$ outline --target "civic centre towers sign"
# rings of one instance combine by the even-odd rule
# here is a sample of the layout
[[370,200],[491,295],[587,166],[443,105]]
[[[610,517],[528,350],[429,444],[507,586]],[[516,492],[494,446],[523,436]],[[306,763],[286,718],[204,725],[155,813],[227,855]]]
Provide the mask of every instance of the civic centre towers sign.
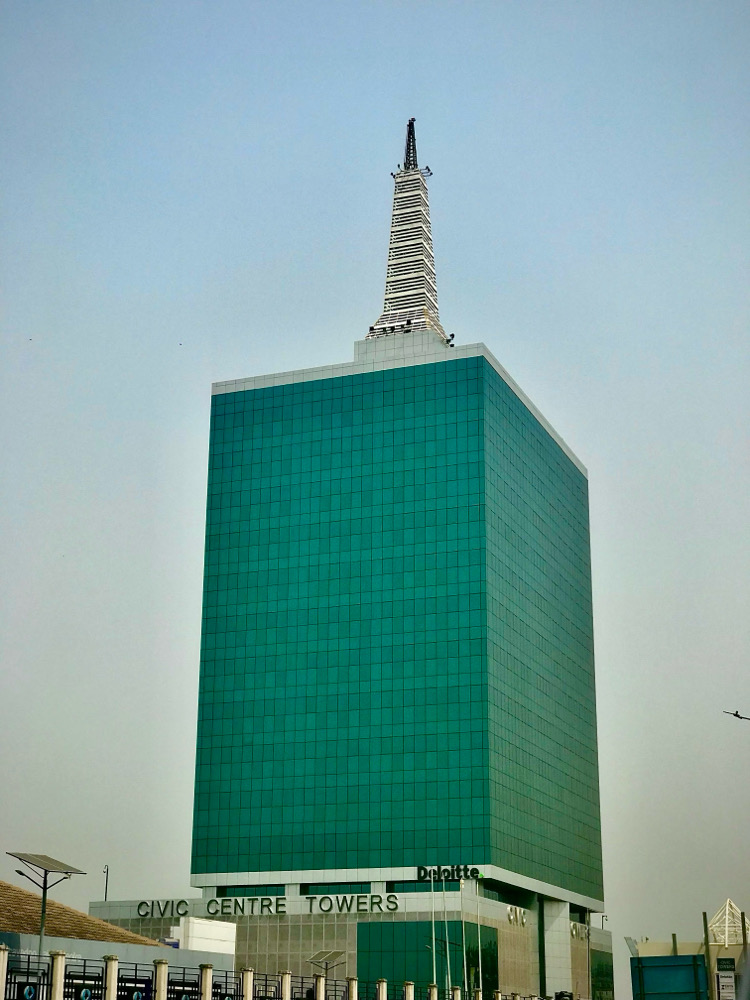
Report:
[[[290,913],[374,913],[395,912],[399,910],[398,894],[361,893],[356,894],[306,895],[290,898],[286,896],[240,896],[191,899],[142,900],[137,903],[136,912],[140,918],[172,919],[188,916],[227,917],[284,915]],[[465,865],[455,865],[448,867],[438,866],[434,868],[419,865],[416,871],[416,881],[428,883],[440,881],[477,880],[483,878],[478,868]]]
[[[392,893],[386,894],[307,895],[290,900],[285,896],[258,896],[210,898],[206,899],[146,900],[139,901],[136,908],[139,918],[176,918],[187,916],[227,917],[284,915],[293,912],[324,914],[331,913],[373,913],[394,912],[399,909],[398,896]],[[290,903],[293,909],[288,909]]]

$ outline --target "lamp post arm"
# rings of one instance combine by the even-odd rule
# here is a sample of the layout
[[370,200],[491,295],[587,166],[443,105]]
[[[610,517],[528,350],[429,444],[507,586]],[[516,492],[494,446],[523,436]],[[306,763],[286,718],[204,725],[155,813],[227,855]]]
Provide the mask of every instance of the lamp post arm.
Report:
[[53,883],[49,883],[47,886],[47,889],[51,889],[62,882],[68,879],[71,876],[65,875]]
[[26,878],[39,888],[42,889],[42,883],[38,882],[27,873],[19,869],[16,869],[16,873]]

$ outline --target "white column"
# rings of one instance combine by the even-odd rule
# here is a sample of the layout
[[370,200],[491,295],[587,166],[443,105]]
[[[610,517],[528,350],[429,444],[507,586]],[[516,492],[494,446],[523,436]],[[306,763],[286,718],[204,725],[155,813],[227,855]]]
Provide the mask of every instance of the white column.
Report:
[[5,997],[6,981],[7,975],[9,948],[4,944],[0,943],[0,997]]
[[404,995],[403,993],[404,1000],[414,1000],[414,982],[410,981],[405,981],[404,984]]
[[430,983],[428,989],[428,1000],[438,1000],[438,988],[436,984]]
[[314,1000],[325,1000],[325,983],[326,977],[322,974],[316,974],[314,978]]
[[241,970],[242,988],[242,994],[243,1000],[253,1000],[254,980],[254,970],[251,968],[245,968]]
[[348,1000],[358,1000],[358,979],[355,977],[347,977],[348,993]]
[[200,988],[201,1000],[212,1000],[212,964],[200,964]]
[[460,986],[451,986],[451,1000],[461,1000],[461,995],[462,991]]
[[105,991],[104,1000],[117,1000],[118,970],[118,956],[112,955],[104,955],[105,967]]
[[281,994],[282,1000],[291,1000],[291,978],[292,974],[291,971],[283,971],[280,973],[281,979]]
[[381,978],[376,981],[376,1000],[387,1000],[387,980]]
[[50,1000],[63,1000],[63,993],[65,973],[65,952],[59,951],[49,952],[52,963]]
[[158,959],[153,962],[155,967],[154,984],[154,1000],[166,1000],[167,996],[168,970],[168,961],[165,959]]
[[544,899],[544,936],[546,993],[553,996],[558,991],[572,991],[571,940],[569,902]]

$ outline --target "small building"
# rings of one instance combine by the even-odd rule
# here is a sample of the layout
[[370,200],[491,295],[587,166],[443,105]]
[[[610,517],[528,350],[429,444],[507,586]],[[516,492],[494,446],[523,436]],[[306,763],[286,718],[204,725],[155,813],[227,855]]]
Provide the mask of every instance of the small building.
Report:
[[[48,897],[45,918],[44,955],[54,952],[63,952],[70,958],[100,960],[106,954],[115,954],[123,962],[151,964],[159,958],[167,958],[171,966],[196,968],[203,963],[209,963],[218,969],[233,970],[234,956],[207,948],[203,950],[175,948],[155,939],[82,912]],[[5,945],[16,955],[37,955],[41,914],[41,895],[4,881],[0,881],[0,943]]]
[[709,919],[704,911],[702,934],[695,940],[680,941],[674,933],[669,940],[658,941],[626,939],[631,952],[631,977],[633,989],[633,1000],[661,1000],[665,997],[676,1000],[734,1000],[738,993],[737,980],[745,972],[750,926],[744,912],[730,899]]

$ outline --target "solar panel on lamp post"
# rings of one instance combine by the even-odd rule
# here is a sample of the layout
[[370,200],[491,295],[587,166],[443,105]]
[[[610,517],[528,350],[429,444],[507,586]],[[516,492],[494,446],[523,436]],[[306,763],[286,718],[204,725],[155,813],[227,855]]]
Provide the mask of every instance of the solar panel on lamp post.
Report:
[[[85,875],[86,873],[74,867],[54,859],[46,855],[15,852],[5,852],[10,856],[14,857],[29,867],[37,877],[41,877],[42,881],[38,881],[26,872],[20,869],[16,869],[16,873],[25,877],[42,890],[38,956],[40,960],[43,951],[47,896],[48,890],[75,874]],[[50,873],[58,873],[63,877],[50,884],[49,879]]]

